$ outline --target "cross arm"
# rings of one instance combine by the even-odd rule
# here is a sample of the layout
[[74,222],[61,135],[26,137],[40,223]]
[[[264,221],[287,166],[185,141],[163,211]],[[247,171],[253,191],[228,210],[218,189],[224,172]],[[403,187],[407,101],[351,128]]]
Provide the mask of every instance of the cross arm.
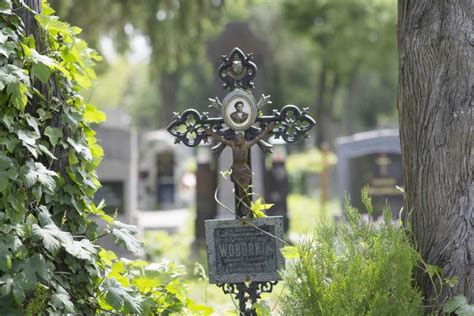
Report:
[[207,135],[206,129],[208,129],[219,132],[223,130],[223,126],[224,122],[222,118],[209,118],[207,112],[201,113],[193,109],[185,110],[182,114],[175,113],[174,119],[167,128],[168,132],[175,137],[175,143],[182,143],[187,146],[193,147],[199,145],[202,141],[206,142],[208,134]]
[[301,111],[297,106],[291,105],[285,105],[280,111],[276,110],[273,111],[273,115],[267,115],[257,118],[257,122],[264,124],[269,124],[273,122],[275,124],[273,132],[275,138],[283,138],[284,142],[291,143],[295,142],[302,136],[306,138],[310,129],[315,126],[316,122],[314,120],[308,113],[308,109],[304,107]]
[[269,134],[272,132],[275,126],[275,122],[272,122],[268,124],[265,129],[252,140],[248,143],[249,148],[250,147],[254,145],[258,142],[262,140]]

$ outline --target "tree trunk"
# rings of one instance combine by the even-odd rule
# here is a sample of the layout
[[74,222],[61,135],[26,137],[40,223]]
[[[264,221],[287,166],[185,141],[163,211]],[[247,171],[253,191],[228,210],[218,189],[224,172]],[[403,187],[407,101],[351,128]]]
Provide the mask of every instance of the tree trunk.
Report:
[[316,133],[315,141],[318,148],[319,148],[319,145],[325,141],[325,136],[324,123],[325,119],[323,118],[324,112],[325,93],[326,89],[326,76],[327,72],[323,64],[320,74],[318,83],[317,94],[316,106],[315,113],[315,118],[318,122],[315,127]]
[[159,77],[159,85],[161,97],[161,102],[159,114],[159,118],[160,128],[166,128],[173,119],[173,112],[178,112],[177,105],[177,92],[179,80],[179,75],[177,71],[169,73],[162,73]]
[[427,274],[420,271],[415,276],[428,305],[440,305],[450,296],[460,294],[466,296],[470,302],[474,302],[474,226],[473,203],[474,197],[472,139],[474,122],[472,113],[474,86],[474,34],[473,30],[474,2],[470,0],[446,1],[412,0],[399,0],[398,11],[399,82],[398,89],[398,105],[401,143],[404,165],[406,198],[405,211],[411,221],[415,242],[425,262],[442,267],[445,277],[456,276],[459,281],[454,288],[444,287],[440,296],[436,297],[436,292]]

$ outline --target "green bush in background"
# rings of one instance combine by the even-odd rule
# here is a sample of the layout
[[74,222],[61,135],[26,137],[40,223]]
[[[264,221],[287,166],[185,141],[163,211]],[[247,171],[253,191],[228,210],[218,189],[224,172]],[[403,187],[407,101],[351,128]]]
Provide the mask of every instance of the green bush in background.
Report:
[[[385,209],[383,221],[375,222],[364,219],[357,210],[347,205],[346,208],[347,220],[338,223],[320,222],[316,228],[313,237],[304,241],[297,247],[285,252],[287,259],[293,257],[284,274],[287,290],[282,298],[281,310],[283,315],[417,315],[422,313],[422,301],[420,293],[412,284],[412,272],[418,262],[418,254],[408,241],[403,229],[392,222],[391,212]],[[366,189],[361,195],[370,215],[373,209]]]

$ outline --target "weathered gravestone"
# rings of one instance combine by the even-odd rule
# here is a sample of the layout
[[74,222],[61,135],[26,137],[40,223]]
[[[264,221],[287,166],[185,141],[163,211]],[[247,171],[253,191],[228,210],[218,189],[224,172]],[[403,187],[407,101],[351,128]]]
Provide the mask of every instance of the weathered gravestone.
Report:
[[337,140],[337,151],[338,161],[337,166],[339,191],[341,203],[344,203],[345,195],[349,195],[351,204],[359,209],[362,213],[366,213],[365,208],[362,203],[360,197],[361,190],[367,185],[369,186],[369,194],[372,199],[374,211],[374,216],[380,216],[384,206],[388,203],[395,218],[399,217],[400,210],[403,205],[403,193],[398,187],[403,188],[403,174],[399,134],[397,129],[379,130],[355,134],[351,136],[342,137]]
[[231,91],[220,102],[219,98],[211,99],[211,106],[220,111],[221,117],[209,117],[208,113],[201,113],[192,109],[176,114],[175,119],[168,127],[168,131],[176,138],[176,142],[192,147],[208,141],[211,137],[218,143],[213,148],[214,153],[220,154],[227,146],[232,152],[232,161],[230,179],[234,185],[233,195],[235,204],[233,208],[226,206],[227,211],[234,214],[237,219],[206,220],[206,240],[208,247],[208,260],[211,282],[223,288],[224,293],[235,295],[239,302],[239,312],[244,315],[256,315],[254,304],[263,292],[270,292],[279,279],[278,270],[282,268],[284,263],[279,250],[283,243],[283,217],[272,217],[254,218],[262,210],[253,208],[252,173],[250,162],[251,147],[257,145],[267,153],[273,147],[263,139],[271,135],[290,143],[296,141],[302,136],[308,137],[308,132],[316,123],[307,113],[307,109],[302,110],[292,105],[287,105],[279,111],[274,110],[272,115],[262,115],[261,109],[269,102],[269,97],[262,94],[257,102],[250,89],[255,86],[252,80],[256,77],[257,67],[253,62],[251,54],[245,54],[238,48],[234,48],[229,55],[222,56],[222,62],[218,69],[219,76],[224,83],[223,87]]
[[98,177],[102,185],[96,193],[94,199],[97,204],[104,198],[106,204],[105,211],[111,214],[117,212],[119,220],[129,223],[135,222],[137,197],[137,154],[136,133],[129,127],[130,120],[128,116],[123,112],[117,109],[111,109],[106,111],[107,117],[107,121],[100,125],[96,129],[96,137],[99,144],[103,147],[104,153],[103,159],[97,170]]
[[[130,120],[128,115],[118,109],[110,109],[106,111],[107,116],[107,120],[96,128],[96,137],[99,144],[103,147],[104,153],[103,159],[97,170],[98,177],[102,185],[94,196],[94,202],[97,204],[104,200],[106,204],[104,209],[108,214],[113,214],[117,213],[117,219],[122,222],[130,224],[137,224],[137,155],[136,132],[129,126]],[[108,236],[100,239],[101,245],[108,249],[111,249],[121,256],[133,257],[133,255],[121,247],[117,247],[114,242],[112,237]],[[106,223],[99,223],[102,227]]]
[[186,172],[186,166],[187,160],[192,154],[191,150],[187,148],[174,146],[174,138],[165,130],[157,130],[142,134],[140,148],[139,179],[139,209],[142,211],[150,211],[172,209],[176,209],[185,207],[190,204],[189,197],[190,193],[183,184],[182,180]]

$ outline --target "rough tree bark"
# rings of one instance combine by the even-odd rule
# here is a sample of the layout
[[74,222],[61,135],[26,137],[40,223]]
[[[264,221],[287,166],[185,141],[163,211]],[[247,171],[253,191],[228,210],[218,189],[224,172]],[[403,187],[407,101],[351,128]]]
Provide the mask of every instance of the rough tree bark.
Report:
[[470,0],[444,1],[416,0],[398,0],[398,11],[399,85],[398,90],[398,105],[401,143],[404,163],[406,199],[405,211],[410,217],[416,244],[425,262],[441,267],[446,277],[455,276],[460,280],[454,288],[444,287],[440,296],[436,297],[436,292],[426,273],[418,272],[415,279],[422,290],[428,305],[440,305],[451,295],[464,294],[470,302],[474,302],[474,227],[473,202],[474,198],[472,138],[473,134],[474,76],[474,2]]

